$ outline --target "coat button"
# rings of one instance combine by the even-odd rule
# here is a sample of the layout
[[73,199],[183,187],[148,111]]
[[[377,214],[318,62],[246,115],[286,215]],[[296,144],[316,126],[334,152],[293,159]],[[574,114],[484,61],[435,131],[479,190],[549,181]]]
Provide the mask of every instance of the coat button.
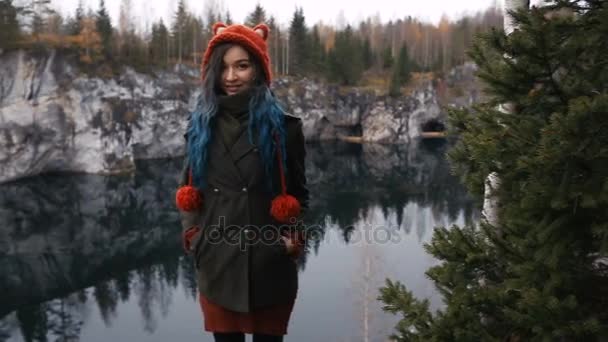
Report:
[[254,236],[254,232],[252,230],[248,229],[244,229],[245,236],[249,239],[252,239]]
[[219,189],[218,188],[214,188],[213,191],[215,192],[219,192]]
[[247,192],[247,188],[245,187],[243,187],[242,190],[242,192]]

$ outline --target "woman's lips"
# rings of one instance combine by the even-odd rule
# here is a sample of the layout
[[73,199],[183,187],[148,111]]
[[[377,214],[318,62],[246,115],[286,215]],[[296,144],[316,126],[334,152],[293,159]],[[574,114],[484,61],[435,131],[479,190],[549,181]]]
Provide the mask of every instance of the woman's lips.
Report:
[[234,92],[239,91],[237,90],[241,87],[239,86],[227,86],[225,87],[226,91]]

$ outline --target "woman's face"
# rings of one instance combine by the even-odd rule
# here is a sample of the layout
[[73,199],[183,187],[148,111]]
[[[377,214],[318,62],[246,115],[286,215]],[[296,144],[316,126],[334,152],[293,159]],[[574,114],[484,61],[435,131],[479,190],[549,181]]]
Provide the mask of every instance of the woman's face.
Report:
[[223,57],[223,61],[221,77],[221,89],[228,95],[232,95],[249,89],[253,86],[255,73],[253,64],[247,51],[240,46],[236,45],[227,50]]

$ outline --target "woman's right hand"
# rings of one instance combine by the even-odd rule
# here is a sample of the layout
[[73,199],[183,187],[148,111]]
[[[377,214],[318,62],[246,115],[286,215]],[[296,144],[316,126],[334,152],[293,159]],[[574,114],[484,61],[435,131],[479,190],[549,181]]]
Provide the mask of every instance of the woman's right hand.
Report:
[[185,253],[191,253],[193,247],[191,243],[194,236],[200,231],[200,227],[198,226],[193,226],[183,231],[182,236],[182,246],[184,250]]

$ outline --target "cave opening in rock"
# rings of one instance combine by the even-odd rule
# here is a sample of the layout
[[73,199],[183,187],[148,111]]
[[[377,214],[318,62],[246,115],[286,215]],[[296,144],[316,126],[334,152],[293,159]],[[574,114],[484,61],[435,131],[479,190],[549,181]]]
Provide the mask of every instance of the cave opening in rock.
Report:
[[359,123],[354,125],[348,124],[338,125],[334,125],[335,132],[337,137],[341,140],[354,141],[358,141],[361,139],[363,132],[362,125]]
[[431,119],[423,124],[421,127],[422,132],[420,134],[422,138],[427,139],[441,139],[445,138],[446,134],[446,128],[443,123],[436,119]]
[[422,131],[425,132],[444,132],[446,128],[445,129],[445,125],[441,122],[435,119],[433,119],[426,122],[422,125]]
[[361,136],[362,134],[362,125],[360,124],[351,125],[349,124],[345,124],[341,125],[337,124],[338,125],[334,125],[336,131],[343,135],[352,136]]

